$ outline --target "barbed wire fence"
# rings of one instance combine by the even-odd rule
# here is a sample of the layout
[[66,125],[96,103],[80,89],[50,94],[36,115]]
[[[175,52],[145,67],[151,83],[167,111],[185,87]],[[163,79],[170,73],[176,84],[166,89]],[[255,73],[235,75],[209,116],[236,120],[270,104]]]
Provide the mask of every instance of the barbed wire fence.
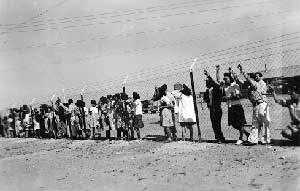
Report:
[[[200,92],[205,92],[205,77],[203,73],[204,68],[214,77],[215,73],[215,65],[221,65],[221,74],[227,71],[229,67],[237,71],[237,66],[241,61],[243,66],[247,72],[251,72],[264,71],[266,66],[273,66],[267,70],[279,68],[288,65],[299,65],[300,57],[299,52],[300,48],[299,43],[299,30],[293,32],[271,37],[257,41],[251,41],[246,43],[220,50],[218,50],[184,58],[162,65],[121,76],[115,79],[111,79],[101,82],[96,82],[92,84],[85,84],[84,87],[63,87],[63,91],[58,91],[54,92],[55,97],[66,98],[80,99],[80,93],[81,91],[88,108],[90,100],[94,99],[98,101],[101,96],[122,92],[124,78],[127,77],[125,85],[127,94],[132,95],[132,92],[138,92],[141,96],[141,100],[149,100],[152,98],[155,88],[167,83],[169,91],[172,91],[175,83],[180,83],[185,84],[191,87],[191,82],[189,69],[194,59],[198,59],[193,68],[195,91],[198,99]],[[144,114],[145,127],[141,131],[142,137],[153,136],[164,136],[164,129],[158,124],[159,118],[158,112]],[[210,123],[209,112],[206,108],[205,103],[197,103],[198,109],[198,114],[200,121],[200,127],[203,139],[212,139],[213,133]],[[251,121],[251,104],[246,99],[243,103],[248,123]],[[36,107],[42,103],[48,102],[51,98],[46,94],[38,98],[33,99]],[[234,136],[238,134],[233,131],[225,131],[225,136]],[[182,133],[182,129],[177,122],[177,133],[180,137]],[[224,112],[223,117],[224,124],[226,124],[226,118],[227,108],[223,107]],[[194,139],[198,139],[197,134],[198,130],[196,125],[194,125]]]
[[[140,94],[142,100],[148,100],[152,98],[155,88],[167,83],[170,92],[176,82],[191,86],[189,68],[196,57],[197,61],[193,68],[195,91],[197,95],[205,90],[205,77],[202,70],[207,70],[213,77],[215,73],[215,65],[221,65],[221,73],[226,72],[230,66],[235,69],[238,63],[242,62],[244,69],[248,72],[264,71],[268,65],[268,71],[288,65],[299,65],[300,31],[295,30],[287,33],[277,32],[288,25],[298,25],[299,16],[291,17],[281,22],[259,24],[258,20],[263,19],[267,16],[281,16],[292,13],[298,13],[298,8],[279,11],[262,13],[249,16],[247,22],[252,24],[240,30],[232,31],[225,31],[218,33],[205,35],[173,42],[155,42],[149,46],[137,49],[125,50],[120,50],[113,52],[108,51],[98,56],[82,58],[71,62],[78,64],[89,62],[97,63],[97,61],[105,56],[136,54],[149,50],[186,45],[197,48],[200,42],[209,39],[223,40],[228,37],[249,32],[259,32],[263,30],[276,34],[260,40],[250,41],[223,49],[207,52],[178,59],[149,68],[112,78],[104,81],[92,83],[83,83],[78,86],[68,87],[66,82],[62,86],[54,90],[52,95],[45,93],[31,101],[35,107],[43,103],[48,103],[51,97],[81,99],[80,91],[88,107],[90,100],[94,99],[98,101],[101,96],[122,92],[122,83],[128,75],[125,85],[127,93],[131,96],[134,91]],[[243,3],[231,1],[230,7],[223,4],[229,1],[221,0],[213,1],[205,0],[201,2],[184,0],[176,3],[169,1],[155,6],[151,6],[140,9],[131,9],[108,12],[95,13],[83,16],[36,20],[43,15],[38,15],[29,19],[23,23],[0,25],[0,37],[11,34],[44,31],[55,31],[66,29],[71,31],[90,26],[104,26],[117,23],[124,24],[130,22],[159,20],[182,15],[195,15],[200,13],[211,12],[255,5],[272,4],[273,0],[265,1],[255,1]],[[161,33],[172,31],[181,31],[213,25],[224,22],[224,18],[220,17],[188,25],[183,25],[170,27],[164,26],[156,29],[142,30],[131,33],[122,31],[116,34],[100,35],[78,40],[66,40],[62,39],[55,42],[47,43],[30,44],[20,47],[1,48],[1,51],[16,51],[48,47],[67,47],[81,45],[90,41],[131,37],[148,34]],[[142,135],[164,135],[163,128],[156,122],[159,120],[158,113],[153,114],[145,114],[146,127],[142,129]],[[211,138],[213,134],[210,124],[208,111],[202,108],[203,104],[198,104],[200,127],[204,138]],[[60,6],[68,1],[61,1],[41,13],[45,14],[50,9]],[[243,20],[243,15],[226,21],[232,23]],[[18,101],[13,105],[17,107],[22,104],[29,104],[30,100],[24,101]],[[193,8],[193,11],[181,11],[180,8]],[[134,18],[120,19],[127,15],[134,16]],[[248,102],[243,102],[244,106],[251,109]],[[223,119],[226,119],[226,107],[224,107]],[[181,135],[181,128],[177,125],[178,134]],[[194,126],[194,132],[199,131]],[[245,113],[252,113],[249,109]]]

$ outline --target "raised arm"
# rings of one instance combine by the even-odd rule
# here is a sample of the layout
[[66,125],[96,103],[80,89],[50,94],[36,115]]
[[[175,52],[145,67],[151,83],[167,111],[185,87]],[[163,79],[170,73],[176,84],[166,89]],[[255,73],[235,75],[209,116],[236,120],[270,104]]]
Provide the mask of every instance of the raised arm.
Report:
[[220,76],[219,72],[220,70],[220,66],[218,65],[216,65],[216,81],[219,85],[220,83]]
[[247,73],[245,73],[240,63],[238,66],[237,66],[240,71],[240,73],[244,76],[247,81],[251,82],[252,81],[250,77]]
[[210,83],[214,85],[217,83],[214,81],[214,80],[207,71],[208,70],[204,70],[204,74],[207,78],[209,82]]
[[240,72],[249,83],[250,81],[251,86],[255,88],[256,90],[257,88],[257,83],[253,80],[252,80],[248,74],[244,72],[243,68],[242,67],[240,63],[238,66],[237,66],[240,71]]

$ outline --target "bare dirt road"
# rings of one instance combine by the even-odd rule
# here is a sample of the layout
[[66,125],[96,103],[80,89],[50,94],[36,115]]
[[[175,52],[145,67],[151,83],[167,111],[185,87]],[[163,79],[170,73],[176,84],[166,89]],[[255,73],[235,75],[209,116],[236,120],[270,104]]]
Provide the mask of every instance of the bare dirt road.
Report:
[[105,190],[279,190],[291,191],[300,190],[300,147],[286,146],[266,146],[260,145],[252,147],[246,146],[237,146],[231,143],[226,144],[204,143],[196,143],[180,141],[168,143],[144,140],[140,141],[104,141],[82,140],[75,141],[65,140],[12,139],[1,138],[0,143],[0,191],[21,190]]

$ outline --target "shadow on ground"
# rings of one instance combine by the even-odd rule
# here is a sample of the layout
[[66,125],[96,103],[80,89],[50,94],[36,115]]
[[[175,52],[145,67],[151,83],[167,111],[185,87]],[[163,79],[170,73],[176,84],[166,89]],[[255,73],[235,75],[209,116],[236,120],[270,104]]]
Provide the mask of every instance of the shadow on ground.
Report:
[[[284,139],[272,139],[271,142],[270,146],[299,146],[299,143],[292,141]],[[148,135],[143,138],[143,139],[152,141],[161,142],[165,142],[167,141],[167,137],[162,135]],[[209,139],[202,139],[201,142],[204,143],[218,143],[218,141],[217,140]],[[227,140],[223,143],[220,144],[232,144],[236,143],[236,140]],[[182,140],[181,138],[177,138],[177,141],[181,141]],[[194,142],[199,142],[199,140],[194,140]],[[249,146],[251,145],[247,145],[245,146]]]

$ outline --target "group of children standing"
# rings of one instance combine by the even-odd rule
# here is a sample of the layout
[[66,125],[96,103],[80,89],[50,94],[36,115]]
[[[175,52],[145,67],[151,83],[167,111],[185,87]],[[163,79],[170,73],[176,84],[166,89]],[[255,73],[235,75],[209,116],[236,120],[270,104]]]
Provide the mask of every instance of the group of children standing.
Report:
[[91,107],[89,108],[85,107],[85,103],[79,99],[75,104],[72,99],[68,99],[68,103],[63,103],[59,98],[51,105],[42,104],[39,109],[30,107],[25,105],[19,109],[14,108],[10,110],[10,114],[1,118],[1,135],[7,137],[26,137],[49,138],[62,138],[83,139],[87,138],[92,139],[97,138],[101,138],[101,133],[105,132],[107,138],[110,138],[110,130],[117,130],[117,138],[134,139],[134,130],[136,133],[138,138],[141,139],[140,130],[138,130],[144,126],[142,119],[142,104],[138,93],[134,92],[133,95],[133,99],[129,99],[127,94],[124,93],[112,95],[108,95],[107,97],[102,96],[97,104],[96,100],[91,100]]

